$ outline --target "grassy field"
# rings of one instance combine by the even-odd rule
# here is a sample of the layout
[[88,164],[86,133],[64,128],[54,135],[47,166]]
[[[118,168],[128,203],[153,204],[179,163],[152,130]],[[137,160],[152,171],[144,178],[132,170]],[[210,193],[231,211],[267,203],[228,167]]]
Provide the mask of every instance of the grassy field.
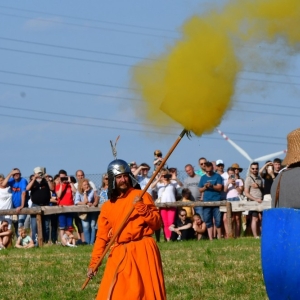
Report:
[[[195,299],[209,299],[213,300],[220,299],[268,299],[266,294],[262,276],[260,256],[260,241],[252,238],[240,238],[242,239],[230,240],[198,241],[166,243],[162,241],[159,245],[162,257],[168,299],[188,300]],[[23,299],[94,299],[96,295],[103,270],[102,266],[95,279],[88,284],[84,291],[79,290],[85,279],[86,270],[92,248],[91,246],[80,246],[76,248],[71,248],[59,246],[49,246],[47,247],[23,250],[13,248],[0,251],[1,270],[0,275],[0,299],[4,300]]]

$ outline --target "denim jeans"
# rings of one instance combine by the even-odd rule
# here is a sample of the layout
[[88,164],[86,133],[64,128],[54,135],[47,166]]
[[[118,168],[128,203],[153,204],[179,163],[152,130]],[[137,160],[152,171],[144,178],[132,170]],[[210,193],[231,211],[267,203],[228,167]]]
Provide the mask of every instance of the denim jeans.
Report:
[[51,231],[51,241],[55,244],[58,239],[57,231],[58,227],[58,216],[57,214],[54,214],[50,215]]
[[240,198],[238,197],[231,197],[233,198],[228,198],[227,201],[240,201]]
[[23,227],[24,227],[25,220],[27,216],[28,215],[17,215],[18,217],[18,221],[13,223],[15,230],[16,237],[19,237],[18,230],[18,228]]
[[59,229],[64,230],[68,229],[73,227],[73,213],[62,213],[58,215]]
[[[47,242],[49,241],[50,223],[50,216],[48,215],[42,215],[42,228],[43,238],[43,242]],[[35,243],[36,237],[37,232],[38,234],[37,228],[36,215],[31,215],[31,223],[32,239]],[[32,203],[32,207],[40,207],[39,205],[33,204]]]
[[213,217],[215,220],[215,226],[218,228],[222,227],[221,226],[221,213],[219,209],[219,207],[204,207],[203,211],[204,213],[204,221],[206,224],[207,228],[209,228],[213,226]]
[[203,207],[194,207],[194,209],[195,213],[199,214],[202,220],[204,220]]
[[83,228],[84,237],[87,244],[94,244],[96,231],[95,227],[97,222],[98,213],[96,212],[90,212],[86,214],[88,215],[87,216],[85,220],[81,220]]

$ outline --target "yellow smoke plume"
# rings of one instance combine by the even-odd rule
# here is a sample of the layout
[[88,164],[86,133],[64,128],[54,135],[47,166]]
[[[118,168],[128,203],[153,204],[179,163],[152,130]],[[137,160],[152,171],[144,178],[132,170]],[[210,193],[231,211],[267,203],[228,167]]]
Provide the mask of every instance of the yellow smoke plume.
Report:
[[137,106],[137,114],[144,117],[158,125],[175,125],[174,121],[182,125],[185,129],[193,131],[197,136],[212,131],[221,121],[224,114],[232,105],[232,97],[235,91],[235,85],[238,73],[246,62],[240,59],[235,46],[237,41],[242,42],[274,42],[279,38],[284,38],[288,47],[295,47],[300,40],[300,0],[236,0],[228,2],[222,9],[212,9],[205,14],[191,17],[182,27],[182,38],[169,47],[165,53],[151,62],[142,62],[132,69],[132,83],[138,94],[143,100]]

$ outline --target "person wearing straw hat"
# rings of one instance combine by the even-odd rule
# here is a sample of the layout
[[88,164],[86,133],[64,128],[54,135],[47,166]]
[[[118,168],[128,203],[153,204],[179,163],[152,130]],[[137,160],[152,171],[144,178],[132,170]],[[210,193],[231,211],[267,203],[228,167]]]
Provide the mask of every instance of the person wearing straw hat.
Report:
[[287,134],[287,153],[282,163],[286,168],[281,171],[274,180],[271,188],[272,204],[272,208],[264,211],[262,229],[261,252],[261,259],[263,275],[267,293],[270,300],[283,299],[300,299],[300,291],[299,287],[300,277],[300,234],[299,230],[300,224],[300,201],[299,197],[300,193],[300,127]]
[[240,173],[242,173],[243,169],[242,167],[241,169],[238,163],[233,163],[231,166],[231,168],[233,168],[235,172],[235,175],[236,179],[241,179],[240,177]]
[[[286,168],[277,176],[272,185],[271,190],[272,203],[272,207],[300,208],[300,202],[299,198],[300,192],[300,134],[300,127],[287,135],[287,153],[282,163]],[[276,200],[276,190],[278,192],[278,196]]]

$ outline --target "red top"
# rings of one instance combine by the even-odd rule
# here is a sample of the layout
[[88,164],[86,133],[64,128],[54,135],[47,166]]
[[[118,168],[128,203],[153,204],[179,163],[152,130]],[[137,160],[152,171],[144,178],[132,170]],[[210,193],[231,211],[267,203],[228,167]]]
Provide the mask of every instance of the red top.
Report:
[[[59,205],[69,206],[74,205],[72,190],[71,185],[68,183],[63,183],[62,192],[62,196],[61,198],[57,198],[58,202],[58,206]],[[55,184],[55,192],[57,193],[59,191],[60,187],[61,184],[57,184],[56,186]]]

